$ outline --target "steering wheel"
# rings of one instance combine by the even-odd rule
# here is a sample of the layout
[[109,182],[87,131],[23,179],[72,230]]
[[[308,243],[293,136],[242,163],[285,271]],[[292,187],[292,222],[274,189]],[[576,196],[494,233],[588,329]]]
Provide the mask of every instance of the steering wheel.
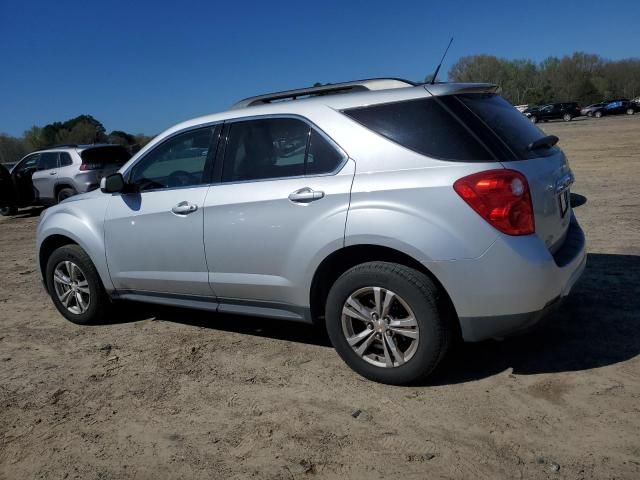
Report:
[[189,186],[193,184],[193,176],[188,171],[178,170],[173,172],[168,176],[167,181],[167,187],[171,188],[174,187],[178,187]]

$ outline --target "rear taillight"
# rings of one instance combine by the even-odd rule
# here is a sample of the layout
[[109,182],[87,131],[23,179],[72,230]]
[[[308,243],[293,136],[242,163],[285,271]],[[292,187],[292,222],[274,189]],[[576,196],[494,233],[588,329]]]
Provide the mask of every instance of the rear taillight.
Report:
[[103,165],[98,163],[82,163],[79,169],[82,171],[94,170],[98,170],[103,168]]
[[527,235],[535,232],[534,217],[530,192],[527,180],[522,174],[516,171],[505,169],[480,172],[457,180],[453,186],[455,190],[477,213],[498,230],[509,235]]

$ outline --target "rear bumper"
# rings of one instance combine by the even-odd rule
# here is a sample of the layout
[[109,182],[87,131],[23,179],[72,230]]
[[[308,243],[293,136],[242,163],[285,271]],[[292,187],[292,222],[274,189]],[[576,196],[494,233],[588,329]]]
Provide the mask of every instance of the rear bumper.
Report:
[[572,217],[566,239],[561,249],[553,257],[538,236],[514,237],[501,236],[483,256],[474,260],[451,262],[447,265],[432,264],[428,266],[441,281],[451,298],[458,314],[463,340],[472,342],[511,335],[528,329],[554,310],[569,293],[582,274],[586,265],[586,243],[584,234],[576,219]]

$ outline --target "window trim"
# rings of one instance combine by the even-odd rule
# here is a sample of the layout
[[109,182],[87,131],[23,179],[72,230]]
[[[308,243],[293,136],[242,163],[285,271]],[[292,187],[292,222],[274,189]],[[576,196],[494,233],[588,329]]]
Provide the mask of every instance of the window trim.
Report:
[[212,163],[216,161],[217,152],[221,143],[221,137],[220,132],[224,123],[220,121],[195,125],[172,133],[164,138],[141,156],[133,163],[126,168],[122,173],[126,183],[130,182],[133,171],[138,164],[163,145],[180,135],[187,133],[191,131],[209,128],[213,128],[211,142],[208,154],[205,163],[203,174],[205,178],[203,183],[195,185],[149,189],[139,192],[140,194],[161,191],[170,191],[188,188],[194,188],[207,187],[212,184],[212,176],[213,168]]
[[[304,116],[295,114],[268,114],[264,115],[255,115],[230,119],[224,121],[224,128],[220,138],[220,142],[218,150],[220,154],[216,156],[214,169],[215,173],[212,184],[219,184],[228,185],[292,179],[309,178],[331,176],[335,176],[343,169],[349,158],[349,156],[343,148],[316,124]],[[231,124],[249,121],[275,119],[277,118],[292,119],[299,120],[308,125],[312,129],[316,130],[341,156],[341,160],[337,166],[333,171],[325,173],[308,175],[304,173],[300,175],[280,177],[273,177],[261,179],[254,179],[230,181],[223,181],[222,177],[224,157],[229,139],[229,133]],[[309,144],[310,134],[305,152],[305,172],[306,170],[306,157]]]

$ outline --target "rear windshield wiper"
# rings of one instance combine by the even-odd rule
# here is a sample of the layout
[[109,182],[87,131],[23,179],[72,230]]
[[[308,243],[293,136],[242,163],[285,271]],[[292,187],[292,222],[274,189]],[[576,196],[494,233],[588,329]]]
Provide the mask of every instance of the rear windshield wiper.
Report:
[[549,135],[540,138],[537,140],[531,143],[527,146],[527,150],[531,151],[536,150],[542,148],[551,148],[556,145],[559,140],[558,136],[553,135]]

